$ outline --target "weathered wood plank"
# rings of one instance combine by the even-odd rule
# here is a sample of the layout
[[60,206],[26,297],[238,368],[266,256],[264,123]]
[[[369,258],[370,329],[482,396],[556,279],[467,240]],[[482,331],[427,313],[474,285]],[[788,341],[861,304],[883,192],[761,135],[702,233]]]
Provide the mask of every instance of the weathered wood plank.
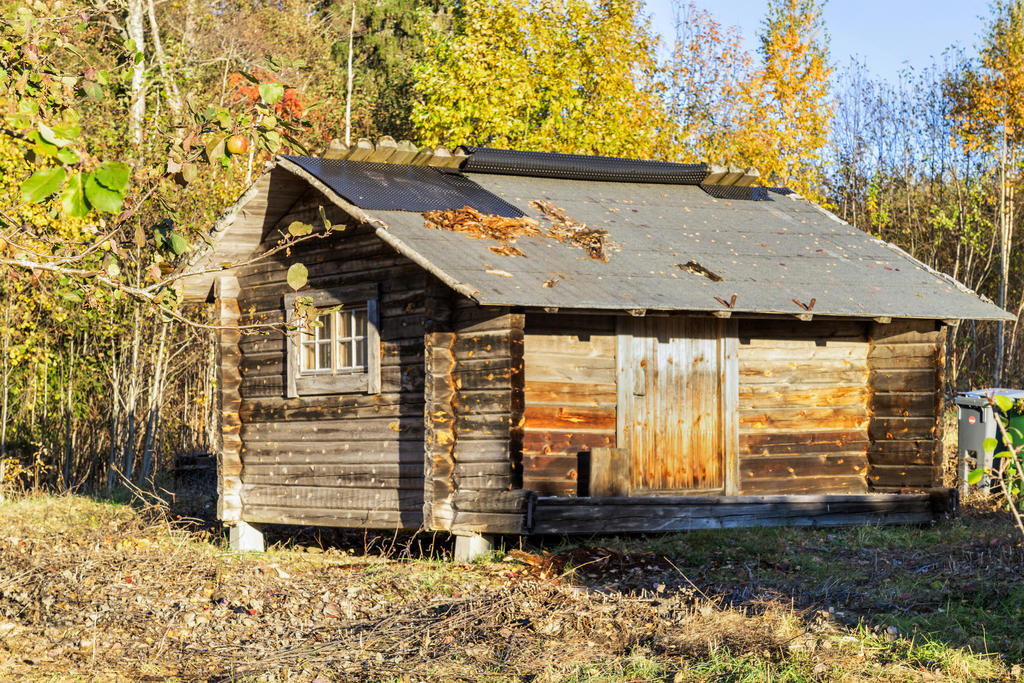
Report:
[[809,429],[857,430],[866,428],[869,420],[867,410],[861,407],[851,408],[787,409],[740,411],[740,431],[783,431]]
[[784,339],[807,340],[822,344],[830,344],[840,341],[852,341],[857,342],[866,340],[868,331],[864,322],[815,320],[812,325],[799,321],[775,320],[741,320],[738,332],[741,346],[756,339]]
[[922,438],[935,438],[937,428],[935,418],[929,417],[883,417],[873,419],[869,427],[869,437],[876,441],[887,440],[902,440]]
[[856,475],[866,475],[868,468],[868,460],[865,450],[824,454],[814,454],[783,456],[742,458],[740,462],[740,472],[743,479],[766,478],[778,478],[787,479],[803,477]]
[[422,438],[424,426],[422,416],[325,420],[302,422],[257,422],[243,424],[241,432],[244,440],[253,439],[263,441],[285,440],[328,441],[367,440],[371,439],[388,440],[403,436]]
[[865,452],[870,442],[865,431],[860,430],[842,431],[829,431],[814,432],[746,432],[740,434],[740,457],[765,457],[804,454],[816,454],[840,451]]
[[845,345],[818,345],[814,344],[801,346],[791,344],[772,346],[741,346],[738,354],[741,368],[760,365],[787,366],[797,367],[797,364],[810,361],[818,361],[832,363],[842,363],[848,361],[866,361],[870,346],[865,342]]
[[857,475],[811,476],[788,478],[775,478],[755,479],[741,478],[740,491],[745,495],[766,494],[833,493],[846,493],[867,492],[868,488],[866,478],[864,474]]
[[350,509],[295,507],[245,504],[242,510],[242,517],[246,522],[257,523],[286,524],[313,526],[388,529],[403,529],[410,530],[419,528],[422,523],[422,511],[418,509],[398,510],[373,510],[360,508]]
[[597,447],[615,447],[616,436],[614,430],[589,432],[576,430],[571,432],[535,431],[528,428],[524,430],[523,441],[523,447],[524,453],[542,454],[565,453],[575,453]]
[[590,474],[588,482],[588,495],[597,497],[618,496],[624,496],[629,494],[629,474],[631,467],[629,450],[620,448],[598,448],[591,451],[590,460]]
[[524,454],[522,462],[526,476],[549,479],[561,478],[575,480],[577,479],[578,457],[576,453],[571,454],[543,455]]
[[590,430],[614,432],[616,415],[614,408],[596,408],[584,406],[551,406],[534,404],[525,407],[525,428],[533,431],[552,432],[580,430]]
[[562,496],[571,497],[579,495],[579,484],[575,479],[563,478],[550,479],[524,476],[523,485],[524,489],[534,492],[538,495],[551,496]]
[[910,464],[890,465],[872,464],[868,476],[872,486],[910,488],[930,488],[941,482],[941,469],[933,465],[914,465]]
[[928,495],[895,495],[866,494],[858,495],[792,496],[740,497],[648,498],[577,499],[541,497],[536,502],[534,534],[582,534],[660,532],[755,526],[842,526],[846,525],[922,523],[935,519],[935,505]]
[[778,371],[772,368],[740,370],[740,387],[758,384],[791,385],[865,385],[869,376],[867,368],[856,368],[851,365],[840,369],[815,366],[809,363],[805,368],[786,368]]
[[790,408],[803,406],[816,407],[830,406],[835,407],[864,407],[867,403],[869,392],[865,385],[839,386],[818,385],[812,388],[805,386],[795,388],[787,386],[765,385],[748,385],[741,388],[739,394],[740,407],[749,410],[779,408]]
[[423,489],[405,490],[390,489],[280,484],[271,485],[243,483],[242,492],[245,505],[254,506],[272,506],[306,508],[325,508],[383,510],[395,510],[413,507],[418,508],[422,505]]
[[874,392],[870,399],[870,409],[875,416],[882,417],[910,417],[915,416],[934,417],[936,396],[934,392]]
[[549,353],[555,360],[569,356],[576,358],[589,357],[614,359],[617,341],[613,334],[600,334],[590,333],[594,326],[590,324],[580,329],[585,331],[566,334],[551,333],[545,334],[527,333],[525,339],[525,353],[536,358],[542,358]]
[[524,390],[525,401],[527,405],[546,404],[615,408],[617,399],[614,381],[610,383],[591,384],[579,382],[547,382],[537,381],[527,383]]

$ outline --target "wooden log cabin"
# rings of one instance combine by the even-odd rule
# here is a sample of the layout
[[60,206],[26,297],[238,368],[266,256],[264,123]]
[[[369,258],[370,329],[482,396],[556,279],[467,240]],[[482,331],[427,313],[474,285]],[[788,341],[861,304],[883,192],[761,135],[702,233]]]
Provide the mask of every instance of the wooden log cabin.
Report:
[[[756,176],[740,169],[475,148],[418,152],[386,141],[334,152],[334,158],[277,157],[210,232],[210,246],[188,263],[187,298],[211,303],[219,319],[219,387],[222,416],[218,512],[240,548],[259,544],[259,525],[284,524],[449,531],[459,536],[463,555],[494,534],[557,534],[666,531],[743,525],[889,523],[921,523],[956,507],[952,491],[942,489],[942,380],[947,325],[962,319],[1011,319],[1008,314],[958,283],[789,191],[756,186]],[[319,307],[322,325],[303,333],[242,333],[248,324],[286,324],[295,313],[296,296]],[[315,226],[314,237],[261,259],[295,221]],[[308,268],[308,283],[296,293],[285,283],[288,268],[299,261]]]

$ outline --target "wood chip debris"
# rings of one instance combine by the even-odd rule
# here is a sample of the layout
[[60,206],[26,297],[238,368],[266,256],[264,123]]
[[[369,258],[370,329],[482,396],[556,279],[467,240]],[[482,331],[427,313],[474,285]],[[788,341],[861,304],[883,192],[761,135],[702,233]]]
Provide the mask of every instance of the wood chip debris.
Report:
[[541,212],[552,222],[545,235],[561,242],[568,242],[584,249],[592,259],[607,263],[610,257],[610,251],[618,246],[611,241],[606,230],[590,227],[569,217],[565,210],[547,201],[541,200],[531,201],[531,206]]
[[460,209],[431,211],[422,213],[427,228],[457,232],[476,239],[489,239],[497,241],[499,245],[487,247],[495,254],[511,257],[526,257],[525,253],[513,244],[521,237],[542,236],[582,248],[590,258],[605,263],[609,261],[611,251],[619,247],[610,239],[606,230],[590,227],[569,217],[565,210],[546,200],[531,201],[531,206],[542,213],[551,224],[543,231],[537,221],[529,217],[510,218],[491,214],[485,214],[467,205]]
[[511,218],[490,214],[484,214],[468,205],[460,209],[423,212],[426,227],[439,230],[458,232],[475,239],[490,239],[499,242],[498,246],[488,247],[492,252],[505,256],[526,256],[523,252],[513,245],[519,237],[540,235],[541,231],[537,221],[529,217]]

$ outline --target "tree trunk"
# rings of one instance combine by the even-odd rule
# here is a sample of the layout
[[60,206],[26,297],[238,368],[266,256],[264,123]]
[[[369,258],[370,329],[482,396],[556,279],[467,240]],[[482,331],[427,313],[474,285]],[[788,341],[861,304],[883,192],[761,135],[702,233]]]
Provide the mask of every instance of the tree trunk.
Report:
[[[1007,208],[1007,146],[1006,131],[1004,126],[1001,139],[999,204],[1000,264],[999,307],[1005,308],[1009,262],[1009,242]],[[1003,364],[1005,322],[1000,319],[997,326],[997,336],[996,353],[993,376],[994,385],[998,387],[1001,383]]]
[[0,343],[0,354],[2,354],[2,387],[3,393],[0,410],[0,502],[4,500],[3,492],[6,485],[6,438],[9,404],[9,377],[10,373],[9,362],[11,299],[6,300],[4,310],[4,319],[2,345]]
[[167,68],[166,59],[161,40],[153,0],[147,0],[147,9],[155,57],[157,61],[164,84],[165,95],[169,105],[176,118],[180,114],[182,106],[181,99],[175,79]]
[[134,42],[136,52],[139,56],[132,69],[128,125],[130,140],[137,145],[141,143],[143,138],[143,125],[145,114],[145,60],[143,56],[145,48],[144,23],[145,19],[145,0],[128,0],[127,6],[128,12],[126,28],[130,40]]
[[347,147],[351,147],[351,106],[353,86],[353,45],[356,16],[356,6],[353,0],[350,28],[348,51],[347,78],[347,89],[345,122],[346,127],[345,132],[345,143]]
[[152,381],[144,449],[138,482],[144,482],[149,476],[151,471],[153,450],[155,443],[156,435],[159,425],[159,409],[162,395],[163,383],[163,376],[165,372],[166,360],[165,355],[167,322],[161,324],[161,335],[153,372],[154,376]]

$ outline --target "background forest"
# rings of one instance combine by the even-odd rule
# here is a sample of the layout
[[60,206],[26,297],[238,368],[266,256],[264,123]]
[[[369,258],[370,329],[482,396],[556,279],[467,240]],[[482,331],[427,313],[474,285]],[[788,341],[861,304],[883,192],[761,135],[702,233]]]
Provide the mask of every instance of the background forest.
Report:
[[[1024,134],[1024,0],[998,0],[990,6],[986,29],[970,47],[952,47],[927,69],[903,72],[896,83],[877,78],[860,63],[833,64],[819,1],[768,0],[756,54],[745,51],[740,35],[699,4],[675,0],[673,27],[652,26],[641,0],[396,0],[236,2],[232,0],[7,0],[0,25],[0,322],[0,483],[93,488],[149,479],[177,454],[216,448],[212,334],[203,311],[179,307],[172,270],[275,152],[321,153],[332,140],[387,135],[425,145],[465,144],[754,166],[766,184],[785,185],[823,203],[845,220],[906,250],[1020,314],[1024,308],[1024,259],[1014,247],[1020,221],[1015,202]],[[953,331],[946,390],[1022,383],[1021,329],[968,322]]]

